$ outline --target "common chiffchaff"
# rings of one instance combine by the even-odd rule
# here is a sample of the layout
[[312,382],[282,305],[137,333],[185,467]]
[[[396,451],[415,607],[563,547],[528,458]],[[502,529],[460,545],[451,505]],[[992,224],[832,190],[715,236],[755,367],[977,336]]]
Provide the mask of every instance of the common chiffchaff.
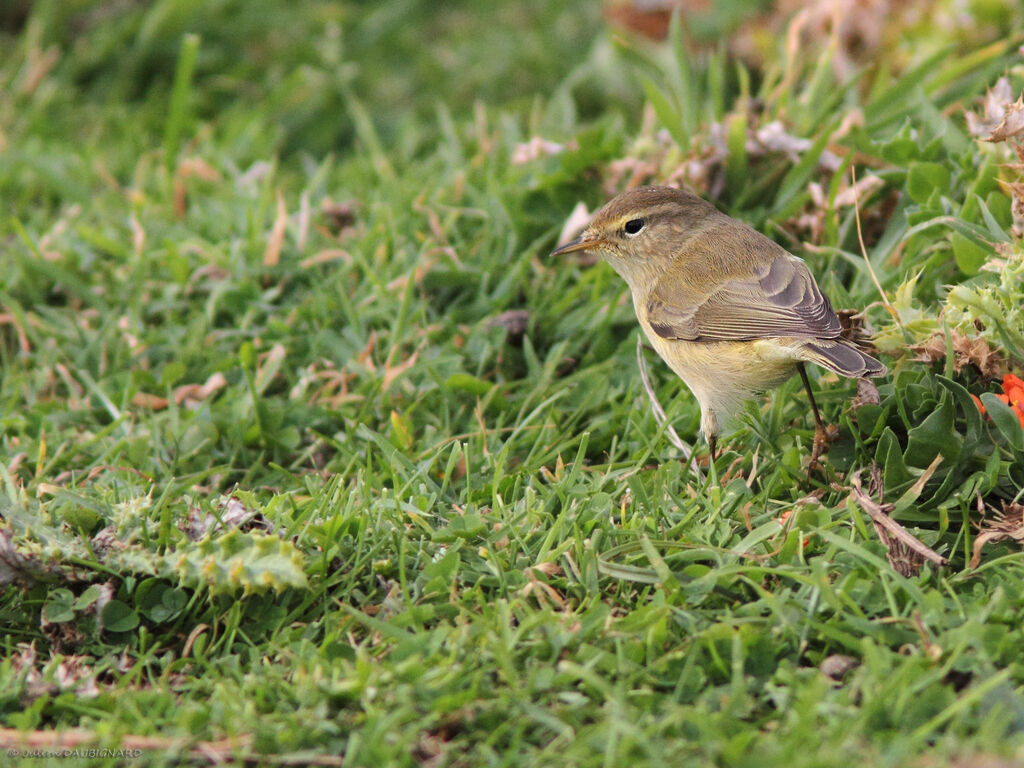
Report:
[[841,324],[828,299],[821,292],[804,261],[744,223],[730,217],[695,195],[669,187],[643,187],[620,194],[598,211],[580,237],[556,249],[552,255],[588,250],[601,256],[629,283],[638,320],[654,349],[691,390],[701,406],[701,428],[714,457],[717,434],[753,394],[779,385],[798,370],[810,396],[819,433],[824,431],[803,366],[804,362],[814,363],[846,377],[881,376],[886,367],[840,336]]

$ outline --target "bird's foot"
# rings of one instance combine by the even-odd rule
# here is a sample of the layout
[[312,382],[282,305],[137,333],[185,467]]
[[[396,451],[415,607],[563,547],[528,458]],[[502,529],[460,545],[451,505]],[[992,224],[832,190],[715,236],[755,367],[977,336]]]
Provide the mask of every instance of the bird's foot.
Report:
[[829,445],[837,439],[839,435],[839,428],[835,425],[826,425],[820,424],[816,426],[811,456],[808,466],[807,472],[809,480],[813,472],[821,470],[821,466],[819,459],[827,452]]

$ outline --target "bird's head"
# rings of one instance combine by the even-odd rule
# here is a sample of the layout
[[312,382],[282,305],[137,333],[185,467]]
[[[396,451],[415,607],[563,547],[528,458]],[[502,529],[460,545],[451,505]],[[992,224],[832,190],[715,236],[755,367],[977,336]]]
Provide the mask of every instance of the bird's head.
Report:
[[722,215],[710,204],[698,197],[682,190],[668,187],[641,187],[620,194],[599,210],[578,238],[557,248],[551,255],[558,256],[579,251],[588,251],[598,254],[632,285],[644,274],[659,274],[679,254],[680,245],[710,218]]

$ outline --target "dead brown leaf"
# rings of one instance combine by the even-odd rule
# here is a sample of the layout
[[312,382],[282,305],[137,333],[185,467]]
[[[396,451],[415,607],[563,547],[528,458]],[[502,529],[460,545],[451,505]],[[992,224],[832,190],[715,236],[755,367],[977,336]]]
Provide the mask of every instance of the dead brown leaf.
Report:
[[858,380],[858,393],[851,403],[852,407],[857,408],[864,405],[878,405],[880,402],[880,394],[875,384],[870,379],[862,378]]
[[1024,183],[1018,182],[1002,182],[1008,188],[1011,194],[1012,202],[1012,207],[1011,211],[1016,221],[1024,219]]
[[309,195],[308,190],[304,190],[300,197],[300,203],[298,215],[298,233],[296,241],[296,246],[299,253],[304,252],[309,233],[311,214]]
[[237,528],[244,530],[250,530],[254,528],[270,529],[271,525],[258,511],[246,507],[242,501],[235,497],[230,497],[217,503],[218,514],[204,514],[199,507],[191,506],[185,519],[179,521],[178,526],[190,540],[197,541],[212,533]]
[[203,385],[192,384],[182,385],[174,389],[174,399],[177,404],[192,402],[198,403],[207,400],[214,394],[227,386],[228,382],[223,373],[217,372],[209,377]]
[[514,148],[511,161],[513,165],[523,165],[543,157],[559,154],[566,149],[566,145],[544,139],[540,137],[533,137],[529,142],[517,144]]
[[264,254],[263,265],[268,268],[276,267],[279,263],[288,221],[288,216],[282,193],[278,189],[277,194],[277,209],[275,221],[270,234]]
[[347,264],[352,264],[352,257],[350,253],[342,249],[326,249],[315,254],[301,261],[299,266],[305,269],[322,264],[337,261],[342,261]]
[[405,360],[395,364],[391,363],[396,351],[394,347],[385,362],[385,368],[381,385],[381,391],[385,392],[390,389],[391,385],[407,371],[414,366],[418,359],[419,354],[425,346],[426,340]]
[[[664,40],[667,36],[673,8],[685,5],[677,0],[650,0],[641,3],[630,0],[606,3],[604,14],[607,20],[613,25],[628,29],[653,40]],[[696,2],[698,6],[706,7],[706,2]]]
[[210,182],[215,182],[221,179],[220,174],[211,166],[200,158],[194,157],[181,159],[175,171],[173,183],[173,208],[177,218],[183,219],[187,212],[187,192],[186,181],[193,177]]
[[1024,96],[1020,96],[1014,103],[1006,105],[1002,120],[981,140],[991,142],[1002,142],[1018,136],[1024,131]]
[[[15,674],[25,674],[24,696],[30,702],[44,695],[53,696],[67,692],[73,693],[76,698],[95,698],[100,692],[90,665],[91,658],[77,655],[51,657],[47,660],[37,659],[37,652],[34,644],[18,643],[18,652],[10,658]],[[0,728],[0,736],[5,731]]]
[[899,540],[894,540],[885,533],[884,529],[876,527],[880,540],[888,548],[887,557],[894,570],[901,575],[908,578],[916,576],[920,571],[925,559],[922,555],[915,551]]
[[169,400],[158,395],[143,392],[139,392],[134,395],[131,400],[132,404],[138,407],[154,410],[162,410],[167,408],[169,404]]
[[969,566],[972,570],[979,566],[983,547],[989,543],[993,543],[1009,539],[1024,546],[1024,504],[1004,502],[1001,512],[996,513],[990,521],[982,523],[980,531],[976,537],[973,546],[972,556]]
[[228,271],[217,265],[211,263],[198,267],[190,276],[189,281],[186,291],[186,295],[192,295],[202,281],[218,282],[230,279],[231,275]]
[[589,223],[592,217],[585,203],[579,201],[571,212],[565,222],[558,238],[558,245],[561,245],[573,239],[579,235]]
[[[173,392],[173,402],[178,405],[194,406],[204,401],[221,389],[227,386],[227,380],[222,373],[218,372],[210,376],[204,384],[188,384],[177,386]],[[132,397],[131,403],[137,407],[155,410],[163,410],[170,406],[171,400],[161,396],[149,393],[139,392]]]
[[133,212],[130,218],[130,225],[132,232],[132,236],[133,252],[137,257],[141,257],[146,237],[146,233],[134,212]]
[[[831,64],[837,80],[845,81],[862,65],[876,58],[880,50],[908,24],[900,17],[909,17],[909,22],[927,10],[934,10],[920,0],[779,0],[764,5],[764,11],[748,18],[727,39],[730,54],[759,69],[766,58],[771,57],[778,40],[783,39],[790,57],[794,57],[801,47],[829,45]],[[706,16],[714,6],[711,0],[612,0],[605,3],[605,16],[610,24],[655,40],[664,40],[667,36],[672,12],[677,9],[682,15],[684,28],[688,27],[688,17]]]
[[980,137],[990,134],[995,127],[1003,121],[1006,113],[1006,108],[1013,102],[1013,92],[1007,77],[1003,76],[999,78],[994,86],[988,90],[983,101],[981,114],[968,111],[965,116],[969,133],[973,136]]
[[559,576],[564,574],[563,570],[557,563],[551,562],[545,562],[533,566],[533,569],[542,573],[548,576]]
[[[335,409],[345,403],[364,399],[363,395],[351,394],[347,385],[358,377],[356,373],[339,371],[332,361],[320,360],[307,367],[289,393],[289,397],[294,400],[307,398],[310,403],[323,404]],[[305,395],[308,389],[316,387],[310,395]]]
[[18,338],[19,348],[22,353],[27,354],[32,350],[26,333],[17,315],[12,312],[8,313],[0,313],[0,325],[9,324],[13,326]]
[[395,293],[404,293],[411,278],[413,285],[420,286],[428,273],[435,263],[435,260],[427,258],[423,263],[416,266],[411,273],[400,276],[389,282],[386,286],[387,289]]
[[540,605],[547,608],[550,603],[560,609],[564,608],[567,600],[554,588],[539,578],[536,573],[541,569],[537,567],[527,568],[525,574],[529,582],[520,591],[523,597],[534,595]]
[[22,70],[22,78],[20,86],[21,93],[27,96],[33,95],[39,86],[49,73],[59,61],[61,52],[58,46],[52,45],[44,50],[37,45],[33,45],[29,47],[27,59]]
[[[937,553],[914,536],[889,515],[893,505],[878,503],[863,491],[859,472],[850,477],[851,489],[851,497],[861,509],[869,515],[879,539],[887,549],[887,557],[891,566],[900,574],[907,577],[917,575],[925,559],[940,567],[945,566],[949,560]],[[940,453],[913,485],[923,487],[935,472],[942,460]]]
[[366,346],[355,356],[354,360],[368,369],[370,373],[376,373],[376,366],[373,361],[373,352],[377,343],[376,330],[371,328],[368,338]]
[[[991,347],[984,338],[972,338],[955,329],[951,329],[954,358],[954,371],[958,373],[968,366],[974,366],[985,379],[997,379],[1005,368],[1005,361],[1000,353]],[[947,343],[944,331],[940,331],[911,349],[918,353],[916,360],[928,363],[945,361],[947,354]]]

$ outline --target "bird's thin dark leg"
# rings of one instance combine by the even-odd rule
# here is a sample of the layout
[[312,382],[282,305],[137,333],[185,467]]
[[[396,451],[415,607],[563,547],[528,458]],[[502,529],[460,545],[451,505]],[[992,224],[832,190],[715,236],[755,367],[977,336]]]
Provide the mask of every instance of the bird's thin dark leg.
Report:
[[706,488],[719,485],[715,462],[717,457],[717,433],[712,432],[705,435],[709,448],[708,467],[707,484]]
[[825,430],[813,393],[804,363],[802,361],[797,363],[797,368],[803,384],[808,396],[818,430]]
[[818,461],[826,449],[833,436],[823,422],[815,400],[808,376],[803,362],[797,362],[797,368],[808,397],[816,423],[815,434],[810,461],[808,467],[808,480],[813,470],[819,467]]

